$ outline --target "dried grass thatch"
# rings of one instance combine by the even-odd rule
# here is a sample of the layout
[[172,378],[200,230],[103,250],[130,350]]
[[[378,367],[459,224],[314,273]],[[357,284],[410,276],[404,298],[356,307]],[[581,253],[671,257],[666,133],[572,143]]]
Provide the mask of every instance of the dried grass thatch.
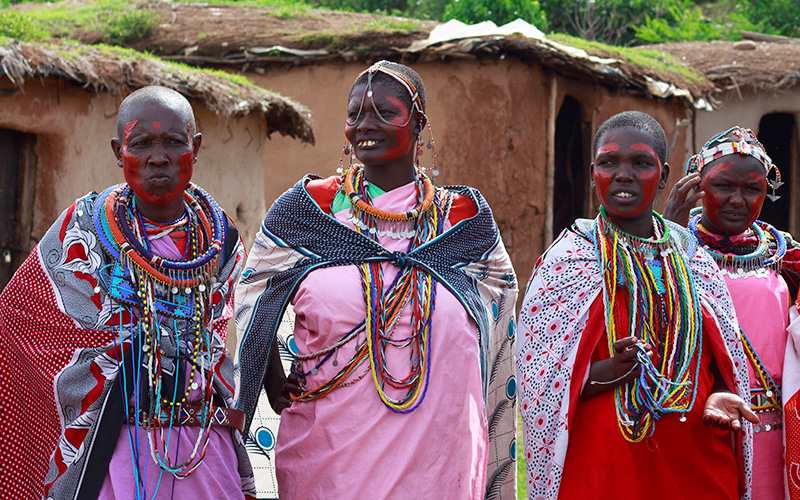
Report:
[[314,141],[309,112],[302,106],[288,99],[252,84],[244,78],[219,72],[191,68],[187,66],[168,62],[131,50],[105,46],[91,46],[65,41],[55,41],[44,43],[27,43],[12,39],[0,39],[0,73],[9,78],[13,85],[22,89],[26,78],[61,78],[97,92],[106,92],[115,95],[124,95],[135,89],[149,85],[159,85],[174,89],[190,99],[198,100],[215,113],[225,116],[243,116],[257,112],[265,118],[268,135],[275,131],[310,143]]
[[800,43],[774,42],[746,40],[739,42],[726,42],[720,41],[675,43],[655,45],[647,48],[664,51],[687,63],[714,83],[719,90],[741,93],[746,91],[757,92],[775,92],[797,85],[800,80]]

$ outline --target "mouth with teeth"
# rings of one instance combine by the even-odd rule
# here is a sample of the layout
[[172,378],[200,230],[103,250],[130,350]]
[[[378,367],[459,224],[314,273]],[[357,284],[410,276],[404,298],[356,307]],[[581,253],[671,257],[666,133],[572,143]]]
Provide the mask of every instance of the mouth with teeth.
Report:
[[372,147],[378,144],[378,140],[363,140],[358,142],[358,147],[361,148],[367,148]]
[[625,199],[629,199],[634,197],[635,196],[633,193],[627,192],[619,192],[614,194],[615,197]]

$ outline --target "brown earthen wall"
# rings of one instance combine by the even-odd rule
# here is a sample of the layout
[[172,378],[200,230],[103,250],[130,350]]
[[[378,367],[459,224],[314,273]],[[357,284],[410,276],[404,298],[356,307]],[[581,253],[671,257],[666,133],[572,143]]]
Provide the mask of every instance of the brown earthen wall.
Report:
[[[636,109],[651,113],[664,127],[670,140],[677,120],[687,113],[681,105],[631,96],[619,91],[611,92],[606,87],[579,82],[512,58],[495,61],[472,60],[424,62],[413,65],[425,81],[429,116],[433,127],[441,173],[436,182],[440,184],[464,184],[479,188],[491,206],[523,287],[536,260],[550,242],[544,231],[547,193],[548,131],[552,87],[555,83],[554,120],[566,94],[581,101],[582,119],[589,130],[584,148],[588,156],[594,131],[607,118],[620,111]],[[269,69],[265,74],[247,74],[255,83],[301,102],[311,110],[317,142],[313,147],[275,136],[269,149],[277,153],[265,159],[265,198],[268,204],[308,171],[325,176],[335,175],[344,140],[343,131],[348,94],[354,80],[366,66],[362,63],[336,64]],[[678,135],[672,162],[683,163],[686,129]],[[673,172],[671,183],[681,177]]]
[[[26,82],[24,91],[14,91],[8,80],[0,77],[0,86],[4,91],[0,96],[0,127],[36,135],[35,153],[37,158],[34,210],[30,246],[40,239],[59,214],[77,198],[92,190],[99,191],[113,184],[124,182],[124,178],[110,147],[110,141],[116,134],[116,112],[121,99],[107,94],[95,95],[81,88],[60,81],[31,79]],[[265,147],[267,143],[263,118],[253,115],[242,118],[223,119],[193,101],[198,129],[203,135],[203,142],[196,166],[193,181],[207,189],[218,202],[234,219],[247,245],[251,246],[264,212],[264,162],[269,153]]]

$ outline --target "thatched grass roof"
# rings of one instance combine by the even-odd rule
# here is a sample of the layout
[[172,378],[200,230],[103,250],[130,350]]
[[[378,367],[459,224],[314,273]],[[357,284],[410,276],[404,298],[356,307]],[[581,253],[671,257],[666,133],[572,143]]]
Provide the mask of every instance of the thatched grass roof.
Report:
[[713,82],[719,90],[737,92],[749,91],[758,92],[773,92],[787,89],[800,83],[800,40],[787,39],[787,41],[773,42],[746,40],[739,42],[691,42],[654,45],[647,48],[665,52],[688,64]]
[[105,46],[92,46],[63,41],[52,41],[44,43],[30,43],[0,38],[0,75],[5,75],[16,87],[23,88],[26,78],[57,78],[64,79],[97,93],[104,92],[121,96],[146,85],[159,85],[174,89],[191,100],[195,100],[214,112],[224,116],[244,116],[254,112],[262,115],[266,121],[267,133],[278,132],[313,144],[314,138],[308,110],[291,100],[252,84],[244,78],[219,71],[202,70],[166,61],[131,50]]

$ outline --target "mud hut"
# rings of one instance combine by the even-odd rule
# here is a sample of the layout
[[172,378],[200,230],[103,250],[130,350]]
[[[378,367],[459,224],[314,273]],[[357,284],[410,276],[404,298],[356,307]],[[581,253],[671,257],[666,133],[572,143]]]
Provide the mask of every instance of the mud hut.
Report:
[[234,219],[246,241],[252,242],[265,210],[264,189],[264,167],[271,152],[266,139],[275,132],[304,143],[314,144],[307,110],[290,100],[227,74],[195,70],[141,55],[133,51],[63,42],[36,44],[0,39],[0,235],[0,288],[4,284],[61,211],[86,192],[125,181],[110,149],[110,139],[116,135],[116,114],[120,101],[135,88],[155,84],[173,88],[187,97],[194,107],[199,130],[204,137],[194,180],[209,190]]
[[703,96],[714,88],[707,80],[667,69],[667,62],[657,59],[639,65],[619,53],[577,48],[550,39],[526,23],[515,22],[511,26],[438,24],[376,15],[333,12],[317,15],[310,13],[281,18],[260,9],[227,5],[207,6],[177,3],[162,7],[170,12],[160,32],[131,46],[154,52],[166,59],[243,74],[257,84],[291,96],[306,104],[312,112],[317,141],[313,147],[278,138],[273,145],[274,156],[266,163],[265,199],[272,200],[306,172],[334,175],[342,149],[344,117],[349,88],[357,75],[371,63],[385,58],[412,65],[426,82],[429,110],[441,166],[440,184],[468,184],[480,188],[491,205],[522,281],[528,277],[537,257],[559,232],[576,217],[594,215],[597,204],[590,191],[587,177],[592,136],[602,121],[621,110],[636,109],[650,113],[664,125],[673,149],[672,164],[685,162],[687,132],[695,105],[705,106]]
[[800,40],[745,32],[741,42],[695,42],[657,45],[650,48],[665,52],[688,64],[708,78],[716,87],[711,97],[714,101],[714,112],[697,111],[694,117],[693,134],[688,144],[691,151],[697,151],[710,137],[735,125],[745,126],[755,131],[781,173],[783,184],[776,192],[781,198],[774,202],[766,201],[761,218],[795,235],[800,233],[800,150],[798,146],[800,135]]

